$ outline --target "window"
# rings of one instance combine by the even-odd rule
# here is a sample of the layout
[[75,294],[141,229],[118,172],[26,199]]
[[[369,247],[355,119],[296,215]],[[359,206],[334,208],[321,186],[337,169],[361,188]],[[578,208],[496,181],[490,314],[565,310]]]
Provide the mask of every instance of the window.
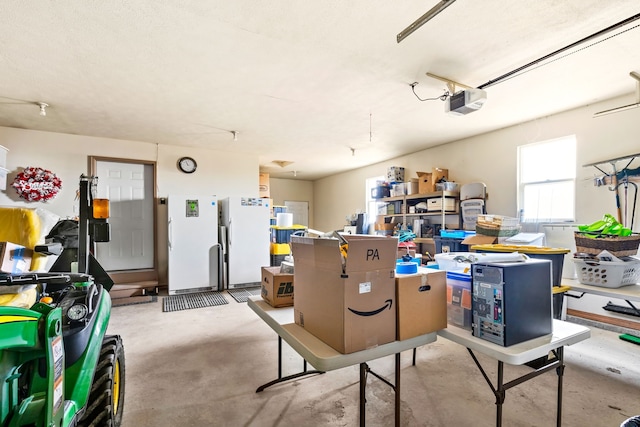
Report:
[[385,176],[378,176],[376,177],[366,179],[366,191],[365,200],[367,201],[366,206],[367,215],[369,224],[373,224],[376,220],[376,216],[379,215],[379,209],[385,205],[378,200],[372,197],[372,190],[378,186],[378,182],[385,182]]
[[574,135],[558,139],[525,145],[518,146],[518,207],[521,222],[561,222],[574,221],[575,217],[576,143],[576,139]]

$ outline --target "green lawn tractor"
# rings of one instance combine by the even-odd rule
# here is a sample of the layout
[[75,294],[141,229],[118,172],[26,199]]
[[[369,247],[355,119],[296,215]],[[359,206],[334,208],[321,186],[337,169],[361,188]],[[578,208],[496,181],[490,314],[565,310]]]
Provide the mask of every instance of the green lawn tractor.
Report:
[[28,308],[0,306],[0,392],[0,426],[117,426],[121,423],[124,395],[124,352],[121,337],[105,335],[110,315],[111,300],[107,291],[87,274],[42,273],[44,274],[0,275],[0,287],[11,287],[15,294],[31,294],[40,301]]
[[36,247],[36,251],[59,255],[52,267],[45,273],[31,272],[16,274],[0,273],[0,427],[27,426],[42,427],[107,426],[118,427],[121,423],[124,403],[125,363],[123,344],[120,336],[106,336],[111,310],[111,299],[108,292],[114,283],[90,252],[95,226],[100,236],[108,236],[100,222],[94,222],[90,209],[93,201],[89,187],[96,179],[81,177],[80,193],[81,207],[75,238],[69,239],[73,234],[67,224],[61,241],[52,241],[42,247]]

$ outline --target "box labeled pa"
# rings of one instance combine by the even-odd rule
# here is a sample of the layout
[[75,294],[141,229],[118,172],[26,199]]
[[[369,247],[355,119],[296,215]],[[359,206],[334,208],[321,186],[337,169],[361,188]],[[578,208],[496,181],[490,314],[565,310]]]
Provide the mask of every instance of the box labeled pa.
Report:
[[292,251],[295,262],[294,279],[295,284],[294,315],[295,322],[309,332],[336,350],[345,354],[367,349],[394,341],[396,336],[395,266],[398,238],[361,235],[343,235],[347,243],[345,258],[339,239],[327,238],[315,238],[292,236]]
[[30,269],[33,251],[22,246],[9,242],[0,242],[0,271],[7,273],[17,274],[26,272]]
[[446,271],[422,268],[415,274],[396,274],[397,327],[397,340],[403,340],[438,331],[447,327],[447,302]]
[[284,307],[293,305],[294,297],[294,274],[281,273],[281,267],[262,267],[261,295],[263,300],[273,307]]

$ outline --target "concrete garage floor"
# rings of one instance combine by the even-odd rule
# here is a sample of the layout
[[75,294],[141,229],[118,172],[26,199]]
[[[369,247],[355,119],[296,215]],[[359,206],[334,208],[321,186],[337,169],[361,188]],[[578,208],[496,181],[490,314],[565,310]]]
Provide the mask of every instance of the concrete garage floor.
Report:
[[[126,390],[123,427],[232,426],[358,426],[359,370],[357,366],[306,377],[271,387],[260,393],[254,393],[257,387],[277,378],[277,335],[244,303],[238,303],[226,293],[227,305],[163,313],[161,295],[156,303],[113,307],[109,333],[123,336],[126,356]],[[411,351],[402,353],[401,426],[495,426],[495,398],[464,347],[439,337],[436,342],[419,348],[416,366],[411,366]],[[640,347],[618,339],[619,333],[591,327],[592,338],[565,349],[563,426],[618,426],[629,417],[640,414]],[[555,410],[557,377],[553,371],[508,390],[503,410],[504,427],[533,426],[555,426]],[[367,386],[367,407],[366,418],[368,426],[392,426],[394,418],[394,396],[391,388],[369,375]],[[284,376],[302,370],[302,359],[284,343]],[[390,356],[368,363],[373,370],[393,381],[394,357]],[[530,367],[505,365],[505,380],[530,371]],[[478,357],[494,382],[497,362],[480,354]]]

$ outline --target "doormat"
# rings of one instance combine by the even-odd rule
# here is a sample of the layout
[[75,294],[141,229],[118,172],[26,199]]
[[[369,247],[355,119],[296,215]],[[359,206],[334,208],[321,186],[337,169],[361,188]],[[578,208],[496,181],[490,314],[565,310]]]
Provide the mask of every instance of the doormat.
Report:
[[123,306],[141,304],[148,303],[157,302],[157,295],[147,295],[145,296],[136,296],[121,298],[116,298],[112,299],[112,307]]
[[199,308],[224,305],[229,303],[221,292],[213,292],[206,292],[168,296],[163,298],[163,312],[169,312]]
[[252,296],[261,296],[261,287],[256,287],[254,288],[234,289],[230,289],[227,291],[238,303],[242,303],[247,302],[248,298]]

